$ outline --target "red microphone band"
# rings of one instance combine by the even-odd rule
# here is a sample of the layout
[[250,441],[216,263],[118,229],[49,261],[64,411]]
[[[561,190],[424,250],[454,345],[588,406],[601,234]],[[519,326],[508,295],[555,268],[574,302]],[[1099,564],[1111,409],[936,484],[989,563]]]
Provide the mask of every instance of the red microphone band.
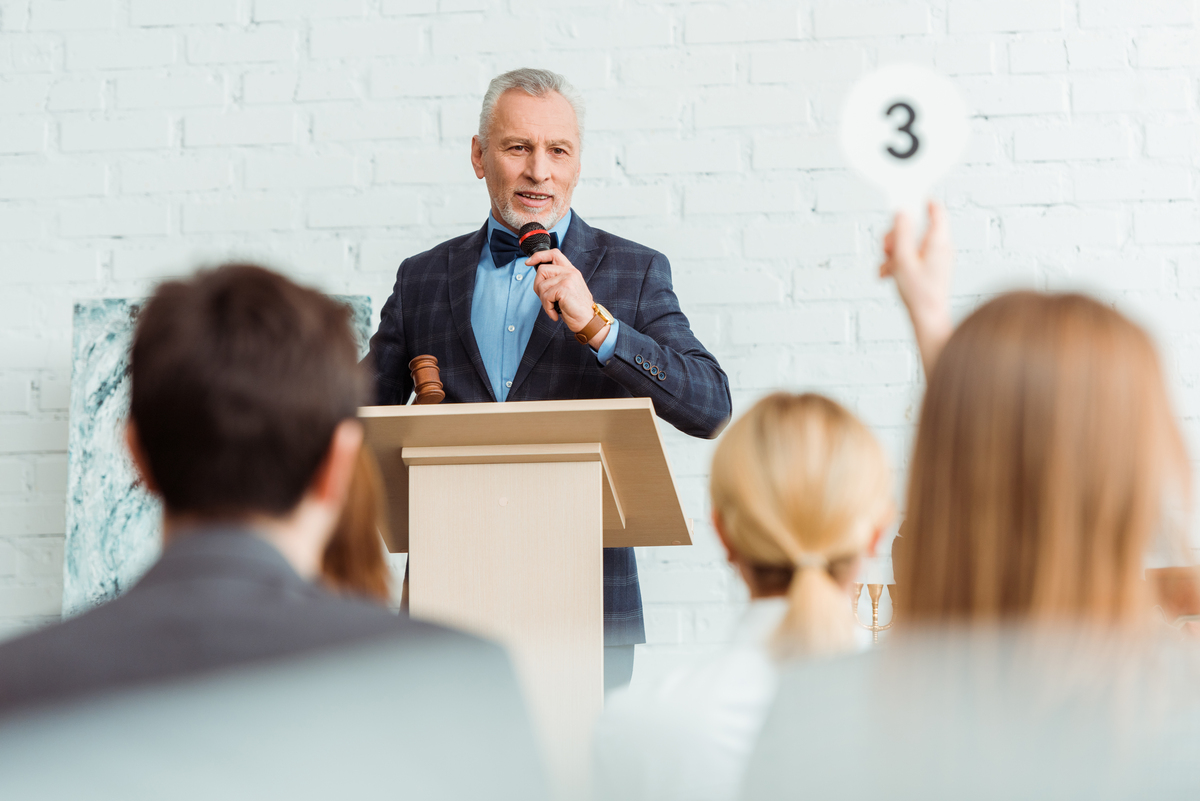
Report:
[[544,234],[548,236],[549,232],[543,229],[536,229],[528,232],[521,236],[518,241],[519,244],[524,242],[528,237],[538,234]]

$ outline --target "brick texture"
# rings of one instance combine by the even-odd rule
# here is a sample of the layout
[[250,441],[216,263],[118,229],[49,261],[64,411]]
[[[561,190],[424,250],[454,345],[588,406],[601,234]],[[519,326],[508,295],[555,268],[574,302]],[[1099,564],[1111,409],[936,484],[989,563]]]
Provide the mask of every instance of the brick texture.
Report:
[[[492,74],[524,64],[561,70],[582,90],[587,106],[584,170],[575,208],[586,219],[668,253],[680,299],[695,329],[731,375],[736,412],[772,388],[817,389],[841,400],[875,427],[902,473],[920,399],[920,365],[895,291],[874,277],[888,212],[877,192],[845,169],[837,132],[841,101],[857,76],[898,59],[930,65],[955,79],[973,112],[973,137],[964,160],[936,190],[949,207],[961,258],[953,295],[961,315],[997,291],[1013,287],[1086,288],[1147,322],[1164,349],[1186,430],[1200,437],[1200,258],[1200,124],[1200,32],[1193,0],[862,0],[569,3],[397,0],[26,0],[4,4],[0,42],[0,532],[0,637],[57,615],[64,510],[71,307],[79,297],[144,296],[158,280],[215,257],[259,257],[328,291],[371,294],[377,309],[390,292],[394,267],[406,256],[481,224],[488,200],[467,159],[482,92]],[[695,547],[647,549],[641,555],[652,665],[719,638],[745,598],[707,523],[706,481],[712,445],[664,431],[688,513],[697,520]],[[543,33],[516,48],[511,41],[532,26]]]

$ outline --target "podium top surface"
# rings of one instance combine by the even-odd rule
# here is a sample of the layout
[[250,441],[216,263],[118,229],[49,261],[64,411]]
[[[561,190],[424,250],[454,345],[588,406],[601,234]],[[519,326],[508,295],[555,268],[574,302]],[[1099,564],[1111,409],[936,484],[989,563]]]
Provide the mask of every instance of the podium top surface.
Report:
[[389,517],[394,551],[407,551],[408,529],[408,468],[401,455],[402,449],[415,447],[548,445],[572,443],[601,443],[615,492],[625,513],[625,529],[605,529],[604,538],[606,547],[690,544],[690,523],[685,517],[650,398],[616,399],[360,407],[359,414],[370,445],[380,465],[388,495]]

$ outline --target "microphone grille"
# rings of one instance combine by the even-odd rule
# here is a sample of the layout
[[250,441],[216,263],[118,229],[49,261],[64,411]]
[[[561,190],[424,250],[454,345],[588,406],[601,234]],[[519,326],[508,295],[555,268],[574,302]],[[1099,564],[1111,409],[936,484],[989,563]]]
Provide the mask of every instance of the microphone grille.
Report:
[[522,226],[518,234],[518,242],[521,249],[526,256],[530,256],[537,252],[551,249],[552,241],[549,233],[540,222],[533,221]]

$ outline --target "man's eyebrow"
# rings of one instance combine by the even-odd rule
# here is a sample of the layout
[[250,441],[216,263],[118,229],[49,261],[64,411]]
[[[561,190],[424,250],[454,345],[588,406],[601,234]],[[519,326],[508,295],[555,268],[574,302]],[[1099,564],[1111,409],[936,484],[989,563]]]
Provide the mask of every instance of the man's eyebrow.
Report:
[[[515,145],[523,145],[533,147],[534,141],[526,137],[511,136],[500,139],[500,147],[505,148]],[[574,149],[576,146],[572,140],[553,140],[546,143],[546,147],[551,148],[562,148],[570,150]]]

